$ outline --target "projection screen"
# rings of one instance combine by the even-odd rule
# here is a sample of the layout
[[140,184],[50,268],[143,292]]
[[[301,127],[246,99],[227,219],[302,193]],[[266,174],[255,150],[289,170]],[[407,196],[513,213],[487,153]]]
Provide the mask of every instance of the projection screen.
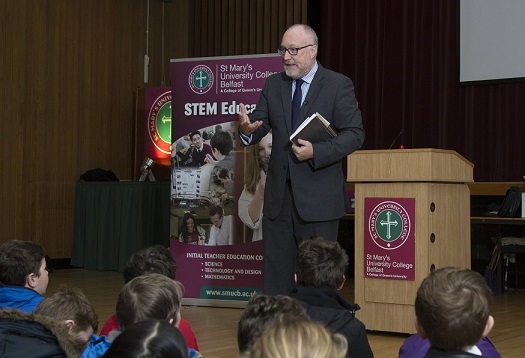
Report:
[[458,43],[459,83],[464,84],[492,82],[525,81],[525,0],[458,0],[458,12],[459,38]]

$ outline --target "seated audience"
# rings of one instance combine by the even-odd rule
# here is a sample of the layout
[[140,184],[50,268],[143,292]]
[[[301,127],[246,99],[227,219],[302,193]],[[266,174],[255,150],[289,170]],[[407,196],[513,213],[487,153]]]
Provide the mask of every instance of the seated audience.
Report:
[[98,329],[98,316],[92,306],[83,292],[78,288],[63,285],[53,294],[42,301],[35,310],[35,314],[49,317],[63,323],[67,327],[68,331],[77,341],[80,347],[83,349],[82,358],[92,358],[102,356],[109,347],[110,343],[105,336],[98,336],[94,334]]
[[64,324],[48,317],[32,313],[23,312],[15,309],[0,309],[0,356],[3,358],[36,358],[51,357],[56,358],[78,358],[82,352],[85,346],[79,344],[79,341],[73,335],[69,334],[68,330]]
[[360,306],[347,303],[337,292],[343,287],[345,280],[345,274],[349,264],[349,258],[344,249],[335,241],[330,241],[319,238],[302,241],[299,245],[296,261],[296,290],[290,295],[300,301],[305,307],[311,319],[324,323],[330,330],[344,335],[348,343],[347,357],[374,357],[369,344],[364,324],[354,317],[355,312]]
[[418,290],[415,302],[416,320],[416,331],[424,338],[428,338],[431,346],[425,356],[429,358],[438,357],[463,357],[482,356],[482,352],[475,344],[488,335],[494,324],[494,320],[490,313],[492,294],[483,277],[477,272],[466,269],[447,267],[432,271],[429,276],[423,280]]
[[261,337],[258,338],[249,352],[243,357],[252,358],[345,358],[347,349],[347,342],[343,335],[337,333],[333,333],[327,329],[320,323],[309,320],[299,320],[281,324],[277,324],[270,327],[262,333]]
[[[167,247],[160,245],[154,245],[139,250],[130,257],[124,269],[123,273],[124,281],[127,283],[134,278],[144,274],[153,273],[161,274],[171,279],[175,279],[176,271],[176,263],[170,251]],[[195,335],[187,321],[182,317],[178,328],[185,338],[189,347],[198,350],[198,345]],[[113,330],[120,330],[116,315],[112,315],[106,322],[102,328],[100,334],[107,336]]]
[[165,321],[159,320],[146,320],[132,325],[117,337],[109,349],[103,357],[106,358],[134,358],[138,357],[157,358],[186,358],[190,357],[185,339],[177,328]]
[[255,294],[248,302],[239,321],[237,337],[239,350],[240,353],[245,353],[267,328],[275,324],[283,324],[291,321],[308,319],[305,309],[295,300],[287,296],[281,295],[272,296],[263,294]]
[[28,241],[12,240],[4,243],[0,244],[0,308],[4,308],[17,309],[24,312],[32,312],[42,300],[47,288],[48,282],[48,273],[46,269],[45,250],[41,245]]
[[[108,337],[110,341],[114,341],[116,337],[134,324],[143,321],[151,319],[162,320],[171,324],[178,328],[180,321],[180,310],[183,293],[183,287],[180,283],[161,274],[152,273],[136,277],[127,283],[122,289],[118,297],[116,308],[117,319],[120,324],[120,331],[113,330]],[[191,357],[202,357],[198,352],[190,348],[189,353]]]

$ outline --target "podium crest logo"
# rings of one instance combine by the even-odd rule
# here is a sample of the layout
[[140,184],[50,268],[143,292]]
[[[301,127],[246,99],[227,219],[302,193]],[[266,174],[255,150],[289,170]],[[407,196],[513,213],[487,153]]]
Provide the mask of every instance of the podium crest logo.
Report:
[[214,76],[212,70],[208,67],[204,65],[198,65],[192,69],[189,75],[188,82],[189,80],[189,85],[193,92],[197,94],[204,94],[208,92],[213,86],[214,82]]
[[372,211],[369,217],[368,224],[369,233],[375,244],[383,249],[392,250],[399,248],[404,244],[409,236],[411,229],[411,224],[410,217],[406,209],[400,204],[394,201],[383,201],[376,206]]
[[149,137],[153,145],[161,152],[165,154],[171,154],[170,145],[171,147],[171,118],[172,114],[171,109],[171,102],[172,98],[171,91],[168,91],[161,94],[153,103],[149,111],[148,118],[148,131]]

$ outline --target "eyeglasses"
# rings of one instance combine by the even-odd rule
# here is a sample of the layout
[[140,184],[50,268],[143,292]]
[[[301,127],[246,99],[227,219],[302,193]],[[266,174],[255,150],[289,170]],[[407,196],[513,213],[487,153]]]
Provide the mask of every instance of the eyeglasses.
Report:
[[278,54],[282,56],[284,56],[288,50],[288,53],[292,56],[293,56],[297,55],[299,50],[312,46],[316,46],[314,44],[311,44],[301,47],[290,48],[280,47],[277,49]]

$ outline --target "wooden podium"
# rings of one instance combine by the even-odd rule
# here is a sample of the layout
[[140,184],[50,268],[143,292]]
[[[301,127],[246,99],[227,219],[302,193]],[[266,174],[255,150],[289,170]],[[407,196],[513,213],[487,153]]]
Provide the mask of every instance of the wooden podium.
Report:
[[[355,183],[355,302],[361,306],[361,310],[357,312],[357,317],[365,323],[367,330],[407,333],[415,333],[414,322],[415,318],[414,303],[418,287],[424,278],[435,268],[453,266],[470,268],[470,192],[467,183],[473,181],[473,164],[453,151],[434,149],[401,149],[397,150],[360,150],[348,156],[347,181]],[[368,277],[369,263],[365,258],[365,247],[375,247],[369,237],[372,214],[365,212],[365,203],[381,200],[383,198],[414,198],[401,200],[407,200],[413,203],[414,218],[410,221],[415,235],[411,244],[415,245],[413,270],[414,280]]]

